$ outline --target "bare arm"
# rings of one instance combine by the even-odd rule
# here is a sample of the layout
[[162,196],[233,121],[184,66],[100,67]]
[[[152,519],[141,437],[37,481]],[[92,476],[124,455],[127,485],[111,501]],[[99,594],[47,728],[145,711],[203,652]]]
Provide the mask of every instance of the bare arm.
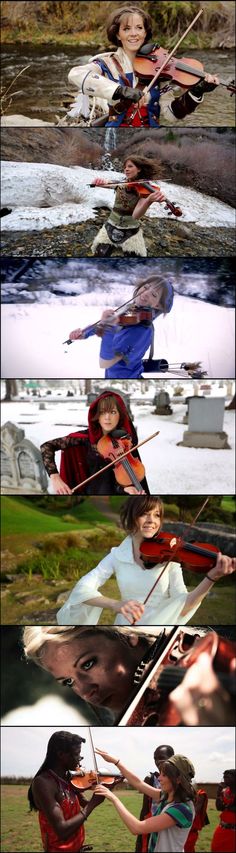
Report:
[[103,759],[118,766],[118,768],[121,773],[134,788],[140,792],[145,794],[150,797],[156,801],[160,800],[161,793],[161,789],[156,789],[142,780],[133,773],[123,764],[121,760],[118,760],[102,750],[96,749],[95,752],[102,756]]
[[33,789],[33,794],[37,808],[43,811],[47,818],[50,824],[61,840],[66,841],[70,838],[73,833],[80,828],[96,806],[96,802],[94,796],[79,813],[66,821],[62,810],[57,798],[58,794],[57,787],[50,781],[39,776],[34,779],[32,787]]
[[222,577],[232,574],[236,569],[236,558],[231,558],[220,553],[217,556],[216,564],[208,573],[208,577],[205,577],[197,587],[187,595],[184,606],[181,612],[180,616],[185,616],[194,607],[200,604],[201,602],[206,596],[212,587],[213,583]]
[[112,802],[116,809],[122,820],[133,835],[143,834],[147,834],[165,829],[175,825],[173,818],[166,814],[154,817],[148,818],[142,821],[132,815],[118,798],[113,793],[113,792],[101,785],[95,789],[95,794],[103,795]]
[[160,203],[165,201],[165,197],[163,193],[159,190],[157,190],[146,197],[140,198],[136,205],[132,214],[132,218],[137,219],[141,218],[144,215],[151,204],[159,202]]

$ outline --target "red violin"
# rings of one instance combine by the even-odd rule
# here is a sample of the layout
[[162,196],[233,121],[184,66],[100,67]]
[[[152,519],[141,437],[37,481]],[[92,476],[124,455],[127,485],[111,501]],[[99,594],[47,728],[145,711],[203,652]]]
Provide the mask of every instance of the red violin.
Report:
[[198,573],[205,573],[215,565],[219,549],[215,546],[200,542],[185,542],[183,538],[167,532],[161,531],[154,539],[144,540],[140,546],[140,555],[147,569],[153,568],[157,563],[162,563],[172,560],[178,562],[191,571]]
[[[120,308],[116,309],[118,320],[118,325],[124,327],[137,325],[141,323],[146,326],[151,325],[157,313],[151,308],[138,308],[132,307],[125,312],[118,314]],[[90,335],[92,331],[101,338],[105,331],[113,327],[115,322],[112,322],[115,312],[111,316],[111,320],[108,319],[103,321],[99,321],[87,326],[81,330],[81,334],[79,340],[86,339]],[[62,343],[68,345],[73,344],[74,340],[69,338]]]
[[188,668],[197,662],[200,654],[204,653],[208,654],[215,672],[221,684],[227,690],[232,702],[235,695],[235,676],[234,665],[236,658],[236,643],[218,635],[213,629],[206,636],[201,638],[198,634],[190,635],[187,629],[180,629],[179,637],[169,644],[167,652],[161,659],[160,665],[157,663],[147,677],[145,690],[141,696],[137,695],[137,702],[133,701],[130,717],[125,721],[127,726],[176,726],[181,724],[181,719],[178,711],[168,696],[182,681]]
[[[168,51],[154,44],[155,45],[145,45],[136,56],[134,62],[134,69],[141,83],[147,85],[162,67],[160,79],[167,79],[171,80],[182,88],[187,89],[192,86],[200,80],[204,80],[206,76],[203,65],[200,61],[194,58],[184,58],[178,59],[172,56],[162,69],[163,64],[168,57]],[[234,84],[234,80],[229,83],[220,80],[218,84],[227,88],[231,93],[231,95],[235,94],[236,88]]]
[[[82,792],[89,789],[94,787],[99,784],[102,784],[108,787],[112,786],[116,780],[116,776],[105,775],[105,774],[98,772],[92,770],[81,773],[80,767],[76,769],[78,770],[71,776],[71,783],[74,787]],[[119,774],[119,781],[121,778]]]
[[[110,188],[116,189],[119,187],[127,187],[136,190],[141,197],[148,197],[150,194],[160,190],[160,187],[156,184],[147,180],[136,180],[132,181],[112,182],[107,182],[104,188]],[[165,208],[169,210],[169,215],[173,214],[177,217],[182,216],[182,211],[179,206],[178,206],[167,198],[165,196]],[[89,185],[92,187],[96,186],[95,181]]]
[[125,488],[132,485],[136,488],[138,492],[143,492],[141,482],[145,476],[145,469],[139,458],[133,456],[131,452],[123,459],[120,462],[118,458],[130,448],[132,451],[132,446],[131,437],[126,434],[122,437],[120,436],[121,430],[113,430],[113,432],[108,435],[104,436],[98,441],[97,448],[98,452],[102,455],[104,459],[108,459],[115,462],[114,469],[115,478],[118,483]]

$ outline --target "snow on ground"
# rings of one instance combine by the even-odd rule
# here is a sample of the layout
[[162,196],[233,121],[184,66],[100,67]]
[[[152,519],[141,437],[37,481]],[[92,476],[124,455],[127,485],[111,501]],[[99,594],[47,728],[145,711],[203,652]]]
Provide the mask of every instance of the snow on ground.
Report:
[[[228,435],[231,450],[214,450],[202,448],[193,448],[178,446],[178,442],[182,441],[184,431],[189,428],[182,421],[186,411],[186,407],[183,401],[173,406],[173,414],[165,417],[152,414],[154,409],[146,404],[138,405],[132,397],[132,409],[134,416],[134,422],[138,432],[139,442],[160,429],[159,435],[140,449],[140,454],[146,471],[150,492],[154,494],[234,494],[234,450],[235,446],[234,425],[234,411],[225,411],[224,428]],[[46,401],[46,410],[39,410],[39,400],[26,405],[25,401],[2,404],[2,424],[10,420],[25,430],[25,436],[38,447],[46,440],[65,435],[81,427],[87,427],[88,408],[83,400],[77,402],[70,398],[68,403],[53,403]],[[56,464],[59,465],[60,453],[56,453]]]
[[[114,190],[105,188],[92,188],[88,185],[97,177],[105,177],[111,180],[123,180],[123,174],[115,171],[94,170],[81,167],[65,167],[52,164],[36,163],[23,163],[11,161],[2,161],[2,206],[13,208],[13,212],[4,217],[3,230],[37,230],[84,221],[96,217],[95,208],[106,206],[111,210],[114,202]],[[161,181],[159,186],[170,200],[180,205],[183,213],[180,221],[193,222],[205,227],[235,227],[235,213],[232,207],[210,196],[182,186]],[[163,204],[153,204],[146,215],[153,217],[166,218],[168,213]]]
[[[30,367],[30,375],[35,377],[62,378],[72,377],[102,378],[105,372],[99,365],[100,338],[95,335],[86,340],[76,341],[69,347],[61,346],[74,328],[83,328],[99,320],[101,310],[115,304],[109,295],[100,294],[100,306],[89,307],[75,306],[75,301],[65,299],[65,305],[51,304],[6,304],[2,306],[2,376],[11,378],[28,376]],[[165,318],[161,317],[155,321],[155,358],[166,358],[169,364],[186,361],[202,361],[202,367],[210,378],[234,378],[235,372],[234,357],[235,337],[234,322],[235,312],[233,308],[222,307],[175,294],[174,309]]]

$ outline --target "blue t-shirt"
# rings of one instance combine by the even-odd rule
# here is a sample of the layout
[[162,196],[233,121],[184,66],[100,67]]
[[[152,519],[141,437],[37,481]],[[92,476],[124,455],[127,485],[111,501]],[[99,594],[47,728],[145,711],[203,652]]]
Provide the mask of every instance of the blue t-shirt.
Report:
[[102,338],[100,352],[100,357],[106,360],[111,360],[116,356],[120,355],[120,360],[115,364],[105,370],[105,378],[139,378],[142,374],[143,368],[143,364],[142,360],[146,352],[151,345],[153,334],[153,328],[152,324],[148,326],[140,324],[136,326],[119,327],[115,329],[110,329],[105,331]]

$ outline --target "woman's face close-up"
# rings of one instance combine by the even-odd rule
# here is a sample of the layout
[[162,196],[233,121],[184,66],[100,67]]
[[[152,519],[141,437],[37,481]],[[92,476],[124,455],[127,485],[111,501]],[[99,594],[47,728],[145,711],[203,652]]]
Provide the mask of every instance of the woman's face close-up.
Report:
[[118,410],[114,404],[113,410],[109,410],[102,412],[99,416],[99,423],[104,434],[108,433],[117,427],[120,419],[120,414]]
[[121,711],[133,688],[133,677],[137,664],[134,660],[131,647],[117,640],[111,640],[103,634],[97,634],[78,637],[67,643],[56,644],[51,642],[46,644],[42,662],[44,667],[51,673],[56,680],[64,686],[69,686],[84,700],[96,706],[103,706],[114,712]]
[[137,13],[133,13],[127,18],[125,18],[121,21],[118,33],[118,38],[120,39],[123,49],[128,52],[137,52],[143,44],[146,36],[146,32],[143,21],[142,17]]
[[127,160],[125,163],[124,168],[124,172],[127,179],[128,180],[133,180],[137,178],[139,174],[139,170],[136,165],[131,161],[133,160]]
[[173,787],[172,783],[170,779],[165,773],[160,770],[159,779],[160,784],[162,789],[164,792],[164,793],[169,794],[173,791]]
[[161,524],[161,513],[160,506],[157,504],[154,508],[147,512],[143,515],[138,517],[136,523],[137,532],[142,535],[143,538],[151,538],[159,532]]
[[155,287],[155,284],[148,284],[150,285],[143,286],[137,294],[134,299],[135,305],[140,306],[149,306],[152,308],[158,308],[160,304],[162,299],[163,289],[162,287]]

